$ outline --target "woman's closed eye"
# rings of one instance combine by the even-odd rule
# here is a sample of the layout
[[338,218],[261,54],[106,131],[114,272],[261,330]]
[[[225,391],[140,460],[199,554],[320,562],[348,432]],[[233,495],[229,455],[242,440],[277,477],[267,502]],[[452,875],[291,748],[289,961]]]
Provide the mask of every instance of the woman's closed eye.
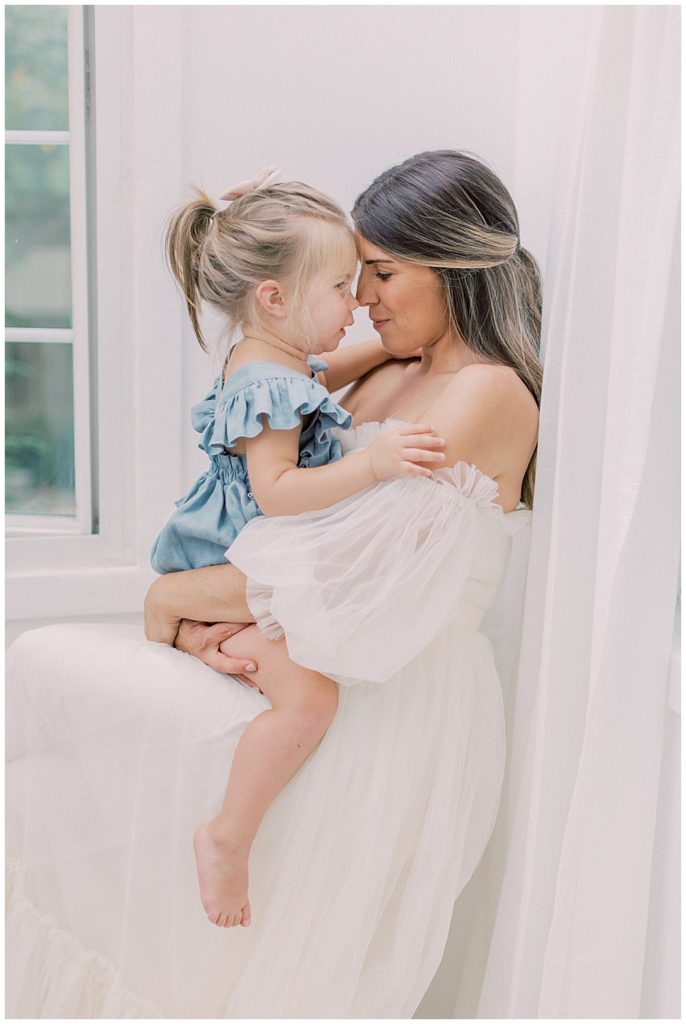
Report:
[[389,280],[393,275],[387,272],[375,271],[375,277],[383,282]]

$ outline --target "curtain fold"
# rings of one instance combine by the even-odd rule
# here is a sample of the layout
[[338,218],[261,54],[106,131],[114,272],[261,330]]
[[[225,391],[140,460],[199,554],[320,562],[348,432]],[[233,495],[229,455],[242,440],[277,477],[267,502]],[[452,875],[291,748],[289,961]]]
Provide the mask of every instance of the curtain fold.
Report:
[[534,515],[519,665],[508,695],[509,764],[499,819],[487,856],[458,906],[448,953],[459,987],[455,1016],[489,1018],[636,1018],[649,1009],[641,1003],[651,880],[679,560],[679,449],[678,382],[679,10],[675,7],[603,7],[586,11],[584,88],[577,95],[559,140],[548,259],[545,269],[545,373]]

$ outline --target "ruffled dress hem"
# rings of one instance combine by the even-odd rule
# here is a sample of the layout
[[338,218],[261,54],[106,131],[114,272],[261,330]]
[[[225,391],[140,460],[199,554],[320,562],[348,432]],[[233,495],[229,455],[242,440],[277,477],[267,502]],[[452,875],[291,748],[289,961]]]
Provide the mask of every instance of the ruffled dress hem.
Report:
[[95,950],[87,949],[70,933],[60,927],[52,916],[42,913],[24,890],[20,862],[8,854],[6,864],[6,902],[7,934],[12,936],[12,944],[8,943],[6,971],[11,978],[13,991],[24,994],[28,1001],[25,1007],[15,1007],[16,1017],[29,1019],[42,1016],[41,1010],[48,1007],[50,1017],[93,1019],[137,1019],[166,1018],[165,1011],[142,999],[123,984],[113,963]]

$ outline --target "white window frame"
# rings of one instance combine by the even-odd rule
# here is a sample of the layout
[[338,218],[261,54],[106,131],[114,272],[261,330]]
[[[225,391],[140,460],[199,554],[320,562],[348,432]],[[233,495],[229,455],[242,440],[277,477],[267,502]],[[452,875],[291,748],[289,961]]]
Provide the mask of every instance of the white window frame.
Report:
[[[141,450],[141,438],[151,431],[139,407],[154,377],[173,396],[180,385],[181,367],[172,357],[161,367],[156,355],[142,366],[134,345],[136,280],[136,261],[132,256],[132,241],[145,197],[136,206],[135,161],[147,157],[136,152],[134,91],[136,63],[135,8],[122,6],[98,6],[88,9],[73,7],[73,18],[86,18],[82,41],[85,60],[72,62],[85,78],[84,95],[93,120],[88,134],[89,150],[71,161],[89,167],[89,189],[81,188],[87,206],[76,230],[84,230],[88,213],[90,252],[87,274],[79,268],[74,275],[74,288],[86,290],[89,284],[97,300],[89,310],[90,337],[96,339],[88,369],[91,394],[97,397],[87,416],[97,469],[89,484],[100,497],[92,510],[94,533],[23,533],[8,537],[6,545],[6,615],[9,620],[31,620],[134,612],[141,609],[144,593],[154,576],[149,566],[148,551],[152,525],[147,522],[151,487],[146,484],[146,468],[152,456]],[[179,449],[172,442],[156,458],[170,477],[170,486],[178,495]],[[163,321],[160,328],[173,352],[176,341]],[[78,386],[85,388],[86,373],[81,362]],[[169,419],[176,421],[176,408],[170,408]],[[159,87],[171,88],[168,80]]]
[[90,534],[93,528],[94,512],[92,485],[90,432],[89,338],[87,206],[86,145],[86,106],[84,60],[84,29],[85,7],[69,6],[67,10],[68,38],[68,131],[29,130],[10,130],[5,132],[5,144],[67,146],[69,150],[70,237],[72,327],[68,329],[5,327],[5,341],[37,344],[70,343],[72,351],[75,481],[76,516],[38,515],[6,513],[6,531],[8,537],[26,534]]

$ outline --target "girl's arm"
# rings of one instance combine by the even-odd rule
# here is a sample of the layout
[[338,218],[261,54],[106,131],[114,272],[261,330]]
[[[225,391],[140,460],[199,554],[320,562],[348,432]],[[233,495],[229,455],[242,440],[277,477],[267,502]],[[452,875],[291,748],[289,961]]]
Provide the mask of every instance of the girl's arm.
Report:
[[254,438],[245,440],[246,456],[251,489],[257,503],[265,515],[295,515],[303,512],[327,508],[381,480],[387,480],[402,475],[431,476],[431,470],[417,463],[442,463],[445,455],[434,450],[443,447],[445,443],[430,427],[422,425],[399,424],[384,432],[364,451],[354,452],[339,461],[318,467],[298,468],[300,429],[274,430],[265,423],[262,432]]
[[325,360],[329,365],[328,369],[317,374],[319,381],[332,393],[346,386],[365,374],[393,358],[390,354],[384,350],[379,340],[371,340],[345,346],[325,355]]

